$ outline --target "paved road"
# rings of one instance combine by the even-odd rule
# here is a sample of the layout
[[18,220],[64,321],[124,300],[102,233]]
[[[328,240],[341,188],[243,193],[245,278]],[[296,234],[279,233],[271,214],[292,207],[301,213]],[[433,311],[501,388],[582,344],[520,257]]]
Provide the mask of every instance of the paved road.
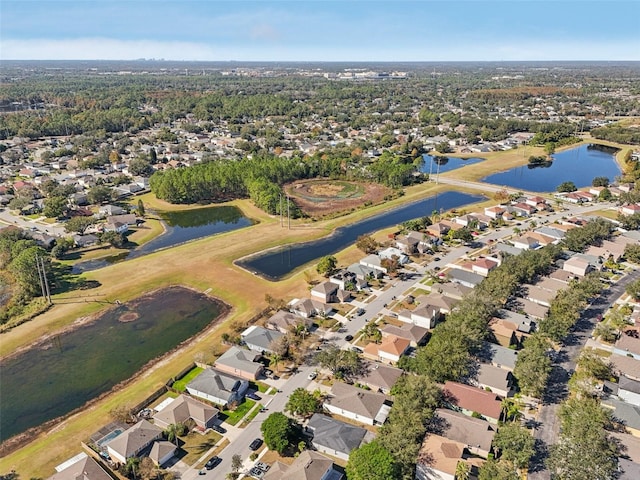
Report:
[[529,480],[550,480],[550,473],[544,466],[544,461],[548,454],[549,447],[556,443],[560,430],[560,425],[558,414],[560,403],[565,400],[568,394],[567,382],[575,369],[578,356],[590,337],[597,323],[597,317],[604,314],[612,303],[622,295],[627,285],[640,277],[640,270],[635,270],[607,290],[584,311],[572,332],[565,340],[561,349],[556,357],[541,408],[537,420],[538,424],[534,433],[537,443],[538,454],[528,476]]
[[486,183],[463,180],[455,178],[443,176],[436,177],[435,183],[452,185],[462,187],[472,188],[488,192],[492,192],[494,193],[500,191],[505,190],[511,194],[520,192],[528,196],[536,196],[540,195],[540,192],[531,192],[520,189],[516,189],[507,186],[490,184]]
[[27,230],[33,231],[34,229],[46,234],[60,237],[68,235],[60,224],[52,224],[40,223],[37,221],[25,217],[13,215],[9,210],[4,209],[0,209],[0,223],[17,226]]

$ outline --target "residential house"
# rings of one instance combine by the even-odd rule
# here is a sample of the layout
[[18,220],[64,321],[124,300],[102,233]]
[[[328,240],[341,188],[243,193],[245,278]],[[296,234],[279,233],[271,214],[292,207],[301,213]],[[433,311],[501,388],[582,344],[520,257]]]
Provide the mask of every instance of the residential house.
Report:
[[219,410],[188,396],[180,395],[153,416],[155,425],[166,429],[169,425],[183,423],[192,420],[200,429],[204,430],[212,426],[219,412]]
[[459,462],[467,462],[471,468],[471,471],[477,473],[477,469],[485,462],[481,459],[472,457],[466,450],[466,444],[454,441],[439,435],[433,434],[427,434],[419,451],[416,465],[415,480],[455,480]]
[[342,480],[346,477],[336,468],[332,460],[314,451],[304,450],[298,456],[290,466],[279,461],[275,462],[262,478],[262,480]]
[[399,327],[394,325],[388,325],[383,328],[381,332],[383,337],[394,336],[406,339],[410,342],[410,346],[415,348],[416,347],[425,344],[429,329],[413,324],[407,323]]
[[438,238],[445,236],[449,231],[451,227],[447,223],[441,222],[436,222],[427,227],[426,230],[428,234]]
[[367,281],[371,278],[381,278],[384,273],[382,270],[368,267],[360,263],[355,263],[347,267],[347,271],[354,274],[358,281],[357,286],[360,289],[368,287]]
[[533,302],[527,299],[522,298],[518,298],[517,301],[519,305],[519,309],[526,315],[541,320],[546,317],[549,309],[545,306],[538,303]]
[[591,263],[584,259],[580,258],[575,255],[567,260],[563,264],[562,269],[573,274],[582,277],[594,269]]
[[545,246],[558,243],[558,240],[553,237],[542,234],[536,231],[526,232],[526,236],[535,240],[537,240],[540,246]]
[[409,263],[409,257],[401,250],[397,248],[393,247],[389,247],[385,249],[378,252],[378,256],[382,259],[388,259],[397,258],[398,264],[403,265]]
[[306,299],[296,299],[289,304],[292,312],[302,317],[309,318],[319,315],[320,316],[329,316],[334,309],[330,305],[318,300],[305,298]]
[[459,301],[449,297],[433,291],[427,295],[421,295],[415,300],[421,305],[428,305],[433,306],[438,308],[442,314],[447,314],[451,312]]
[[504,397],[508,397],[512,396],[514,392],[515,380],[511,372],[501,368],[485,363],[478,364],[477,375],[473,383],[480,388],[490,391]]
[[484,257],[481,257],[472,262],[471,267],[472,272],[484,276],[482,277],[487,277],[490,271],[498,267],[500,263],[497,259],[492,259]]
[[624,376],[633,380],[640,381],[640,360],[631,356],[614,354],[609,358],[612,365],[614,372],[618,375]]
[[329,281],[330,282],[338,286],[342,290],[348,290],[352,286],[356,288],[358,287],[357,279],[355,273],[347,271],[341,271],[330,276]]
[[535,285],[536,287],[552,292],[556,294],[561,290],[565,289],[568,287],[567,283],[550,277],[542,277]]
[[446,409],[438,408],[432,421],[434,423],[439,434],[448,439],[465,444],[467,449],[473,454],[486,458],[492,450],[492,442],[497,430],[496,426],[484,420],[470,417],[459,412]]
[[236,346],[233,346],[229,349],[215,361],[214,367],[220,371],[224,372],[231,375],[235,375],[248,380],[255,380],[263,373],[264,366],[256,361],[261,355],[253,351],[242,349]]
[[379,344],[372,342],[366,345],[363,352],[365,357],[373,360],[391,364],[397,363],[402,355],[404,355],[410,346],[410,341],[405,338],[398,337],[394,335],[386,335]]
[[128,225],[125,223],[121,223],[110,219],[104,224],[103,229],[103,231],[108,232],[124,233],[124,232],[128,231]]
[[90,234],[84,235],[73,235],[73,240],[75,245],[80,248],[96,245],[99,243],[99,239],[96,235]]
[[161,467],[165,464],[169,462],[175,455],[177,450],[177,446],[173,443],[165,440],[160,440],[153,443],[149,452],[147,456],[159,467]]
[[512,372],[515,367],[518,352],[516,350],[485,341],[484,340],[477,355],[480,361],[487,363],[499,368]]
[[412,311],[407,309],[402,310],[398,314],[398,319],[401,321],[419,326],[428,329],[435,328],[436,323],[442,318],[442,315],[439,308],[435,306],[426,304],[420,305]]
[[340,415],[365,424],[372,425],[376,424],[380,425],[385,422],[390,410],[391,402],[386,395],[380,393],[368,391],[357,387],[340,382],[335,382],[331,389],[330,396],[324,401],[324,408],[333,414]]
[[536,249],[540,247],[540,243],[538,239],[531,236],[530,233],[527,233],[511,239],[513,246],[519,249],[523,250]]
[[525,298],[533,302],[546,307],[550,307],[550,303],[555,297],[557,292],[548,290],[540,287],[536,285],[523,284],[524,290],[527,292],[523,294]]
[[412,255],[418,252],[419,238],[407,235],[400,235],[395,238],[395,245],[397,249],[401,250],[404,254],[408,255]]
[[266,353],[273,353],[274,343],[278,342],[284,335],[284,334],[278,331],[267,329],[253,324],[241,333],[241,338],[243,342],[249,349],[263,354]]
[[310,419],[305,430],[312,435],[312,444],[316,450],[340,459],[347,460],[351,451],[358,448],[363,444],[373,439],[373,435],[364,428],[352,425],[333,418],[326,415],[316,413]]
[[466,294],[470,293],[473,289],[458,283],[447,282],[442,284],[435,284],[431,286],[431,291],[456,300],[461,300]]
[[545,225],[534,230],[535,233],[554,239],[554,243],[561,241],[565,237],[566,231],[553,225]]
[[360,264],[371,269],[376,270],[385,274],[387,273],[387,269],[382,266],[381,262],[382,258],[375,254],[372,254],[367,256],[360,260]]
[[618,384],[618,395],[619,399],[637,407],[640,407],[640,381],[633,380],[623,376],[620,376]]
[[505,255],[516,256],[520,255],[523,251],[523,249],[517,248],[506,243],[501,242],[494,244],[493,248],[503,259]]
[[115,463],[126,463],[128,458],[141,456],[144,451],[150,447],[153,442],[162,438],[163,430],[159,427],[143,419],[117,436],[106,444],[108,454]]
[[[249,387],[249,383],[246,379],[231,375],[220,370],[208,367],[204,370],[190,382],[187,385],[186,389],[189,394],[206,400],[224,407],[234,404],[241,403]],[[209,421],[213,420],[210,417]]]
[[633,215],[637,213],[640,213],[640,203],[636,203],[638,204],[629,204],[621,206],[618,210],[620,214],[627,215]]
[[351,293],[338,287],[338,284],[331,281],[326,281],[314,286],[311,290],[311,296],[316,298],[322,302],[328,303],[348,301],[351,297]]
[[116,222],[125,224],[129,226],[135,226],[138,222],[138,218],[133,214],[123,214],[119,215],[111,215],[106,217],[107,223],[114,223]]
[[616,342],[613,349],[613,353],[618,355],[632,357],[636,359],[640,359],[640,329],[636,327],[636,328],[627,328]]
[[547,275],[549,276],[547,277],[553,279],[565,284],[565,289],[571,281],[580,278],[576,275],[566,270],[561,269],[557,269]]
[[603,407],[613,410],[613,421],[621,426],[623,430],[636,437],[640,437],[640,408],[624,401],[610,397],[602,402]]
[[93,458],[82,452],[56,467],[56,473],[46,480],[112,480],[112,478],[98,462]]
[[534,214],[537,210],[537,208],[528,204],[524,202],[520,202],[514,204],[509,207],[510,212],[520,217],[529,217]]
[[520,346],[523,337],[519,334],[517,324],[506,320],[495,317],[493,317],[489,322],[488,326],[491,339],[495,343],[504,347],[508,348],[511,346]]
[[98,214],[102,216],[107,217],[106,216],[121,215],[126,213],[125,209],[122,208],[118,206],[110,204],[106,205],[104,205],[99,207]]
[[486,207],[484,210],[484,214],[492,219],[497,219],[502,217],[507,211],[507,209],[503,207],[499,206],[494,206],[492,207]]
[[300,326],[304,326],[305,328],[310,329],[312,325],[312,321],[310,319],[299,316],[287,311],[279,310],[265,322],[265,326],[270,329],[278,331],[285,334]]
[[451,409],[458,411],[470,416],[475,412],[483,416],[488,421],[495,424],[501,419],[502,413],[501,399],[496,393],[490,392],[471,386],[456,382],[447,381],[444,385],[443,390],[446,400]]
[[481,283],[484,277],[478,274],[472,272],[468,272],[458,268],[453,268],[447,273],[447,277],[449,281],[460,284],[469,288],[473,288],[477,285]]
[[361,370],[354,379],[357,382],[368,387],[373,391],[377,392],[381,392],[385,394],[389,394],[392,388],[400,377],[404,374],[403,370],[389,365],[375,362],[363,362]]

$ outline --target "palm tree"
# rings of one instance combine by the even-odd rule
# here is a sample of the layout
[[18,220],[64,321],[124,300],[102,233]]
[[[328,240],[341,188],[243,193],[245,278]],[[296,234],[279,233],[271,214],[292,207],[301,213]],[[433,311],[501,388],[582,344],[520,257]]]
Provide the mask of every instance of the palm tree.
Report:
[[522,406],[519,398],[514,397],[512,398],[506,398],[502,401],[501,405],[505,421],[510,419],[514,422],[520,419],[523,415],[521,411],[520,411]]
[[276,352],[271,353],[271,354],[269,358],[270,360],[270,364],[274,365],[273,369],[275,373],[277,370],[279,361],[282,360],[282,356],[278,353]]
[[471,468],[470,464],[464,461],[458,461],[455,472],[455,480],[468,480],[471,472]]
[[173,442],[178,446],[178,438],[179,434],[183,432],[185,426],[178,424],[170,424],[164,431],[168,441]]

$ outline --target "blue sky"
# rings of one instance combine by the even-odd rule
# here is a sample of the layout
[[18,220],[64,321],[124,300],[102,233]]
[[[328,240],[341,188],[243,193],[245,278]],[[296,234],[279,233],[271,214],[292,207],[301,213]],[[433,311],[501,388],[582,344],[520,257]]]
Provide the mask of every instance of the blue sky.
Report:
[[239,61],[468,61],[553,60],[640,60],[640,0],[508,0],[498,1],[468,0],[369,1],[361,0],[228,1],[208,0],[0,0],[0,59],[116,59],[163,58],[168,60]]

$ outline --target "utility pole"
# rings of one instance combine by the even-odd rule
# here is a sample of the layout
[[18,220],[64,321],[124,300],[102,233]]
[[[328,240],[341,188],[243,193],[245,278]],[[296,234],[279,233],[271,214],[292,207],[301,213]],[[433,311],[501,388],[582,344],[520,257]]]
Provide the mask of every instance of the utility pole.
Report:
[[46,297],[48,301],[49,305],[50,304],[52,303],[50,293],[48,281],[46,274],[45,266],[44,261],[42,257],[40,257],[41,266],[43,275],[43,279],[45,287],[46,293]]
[[47,300],[50,305],[52,303],[50,293],[46,272],[44,261],[42,257],[37,256],[35,257],[36,263],[36,267],[38,274],[40,286],[41,286],[42,296],[47,299]]
[[280,223],[281,229],[283,226],[283,206],[282,197],[282,193],[280,193],[279,198],[279,203],[280,207],[279,208],[280,219]]
[[41,288],[42,296],[44,298],[46,298],[46,293],[44,285],[42,273],[40,268],[39,259],[36,255],[36,268],[37,270],[39,283]]
[[289,231],[291,227],[290,220],[290,208],[289,197],[287,194],[287,207],[288,225],[288,226]]

